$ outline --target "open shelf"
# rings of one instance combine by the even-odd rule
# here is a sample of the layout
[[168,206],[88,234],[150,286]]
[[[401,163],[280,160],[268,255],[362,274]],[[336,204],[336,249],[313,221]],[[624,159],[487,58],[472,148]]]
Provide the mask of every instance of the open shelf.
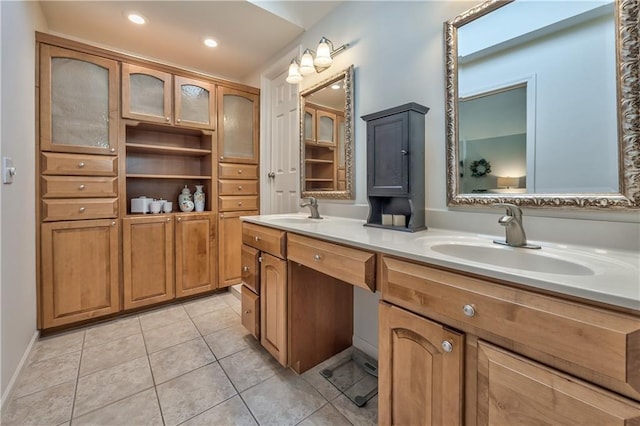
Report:
[[160,154],[173,155],[186,156],[201,157],[209,155],[213,152],[209,149],[188,148],[157,145],[133,143],[127,143],[126,146],[127,153],[154,154]]
[[126,177],[128,178],[151,179],[174,179],[195,180],[211,180],[213,176],[193,175],[171,175],[149,174],[127,174]]
[[314,164],[332,164],[335,162],[332,160],[314,159],[305,159],[306,164],[307,163]]

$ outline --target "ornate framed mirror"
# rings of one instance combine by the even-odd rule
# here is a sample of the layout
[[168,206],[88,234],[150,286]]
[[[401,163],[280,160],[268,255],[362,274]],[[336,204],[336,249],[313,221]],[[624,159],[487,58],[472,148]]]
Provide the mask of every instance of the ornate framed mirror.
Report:
[[622,0],[594,2],[531,2],[515,0],[489,0],[445,22],[446,73],[447,201],[449,206],[482,206],[507,202],[527,207],[640,208],[640,111],[639,4],[637,0]]
[[354,148],[353,119],[354,65],[322,82],[301,92],[300,97],[300,121],[301,197],[310,196],[327,199],[354,199],[354,165],[353,154]]

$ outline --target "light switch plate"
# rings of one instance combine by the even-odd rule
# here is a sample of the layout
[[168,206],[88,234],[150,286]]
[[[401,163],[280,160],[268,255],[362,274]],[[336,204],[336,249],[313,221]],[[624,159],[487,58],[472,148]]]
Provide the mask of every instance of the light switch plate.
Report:
[[15,175],[16,175],[16,170],[14,166],[12,158],[8,157],[2,157],[2,162],[3,184],[11,184]]

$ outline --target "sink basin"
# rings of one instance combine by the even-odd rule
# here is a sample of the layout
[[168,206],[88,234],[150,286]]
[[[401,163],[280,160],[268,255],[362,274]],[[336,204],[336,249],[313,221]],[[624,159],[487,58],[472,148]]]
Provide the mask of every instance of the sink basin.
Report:
[[544,273],[585,276],[594,275],[594,271],[584,265],[544,254],[544,250],[533,250],[509,247],[484,245],[474,245],[455,243],[445,243],[431,246],[431,250],[441,254],[480,263],[509,268]]
[[304,224],[311,224],[320,222],[325,219],[313,219],[306,216],[300,215],[291,215],[289,216],[284,216],[266,217],[262,220],[276,224],[286,225],[287,224],[295,225]]

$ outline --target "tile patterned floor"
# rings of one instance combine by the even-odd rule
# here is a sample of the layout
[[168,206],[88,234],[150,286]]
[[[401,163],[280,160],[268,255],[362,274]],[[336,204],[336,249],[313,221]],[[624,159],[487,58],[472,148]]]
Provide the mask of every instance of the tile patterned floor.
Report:
[[240,325],[241,302],[233,293],[222,293],[205,298],[144,313],[38,340],[2,414],[2,425],[199,425],[377,425],[377,395],[365,407],[359,408],[318,373],[326,366],[351,356],[350,349],[299,376],[282,367]]

